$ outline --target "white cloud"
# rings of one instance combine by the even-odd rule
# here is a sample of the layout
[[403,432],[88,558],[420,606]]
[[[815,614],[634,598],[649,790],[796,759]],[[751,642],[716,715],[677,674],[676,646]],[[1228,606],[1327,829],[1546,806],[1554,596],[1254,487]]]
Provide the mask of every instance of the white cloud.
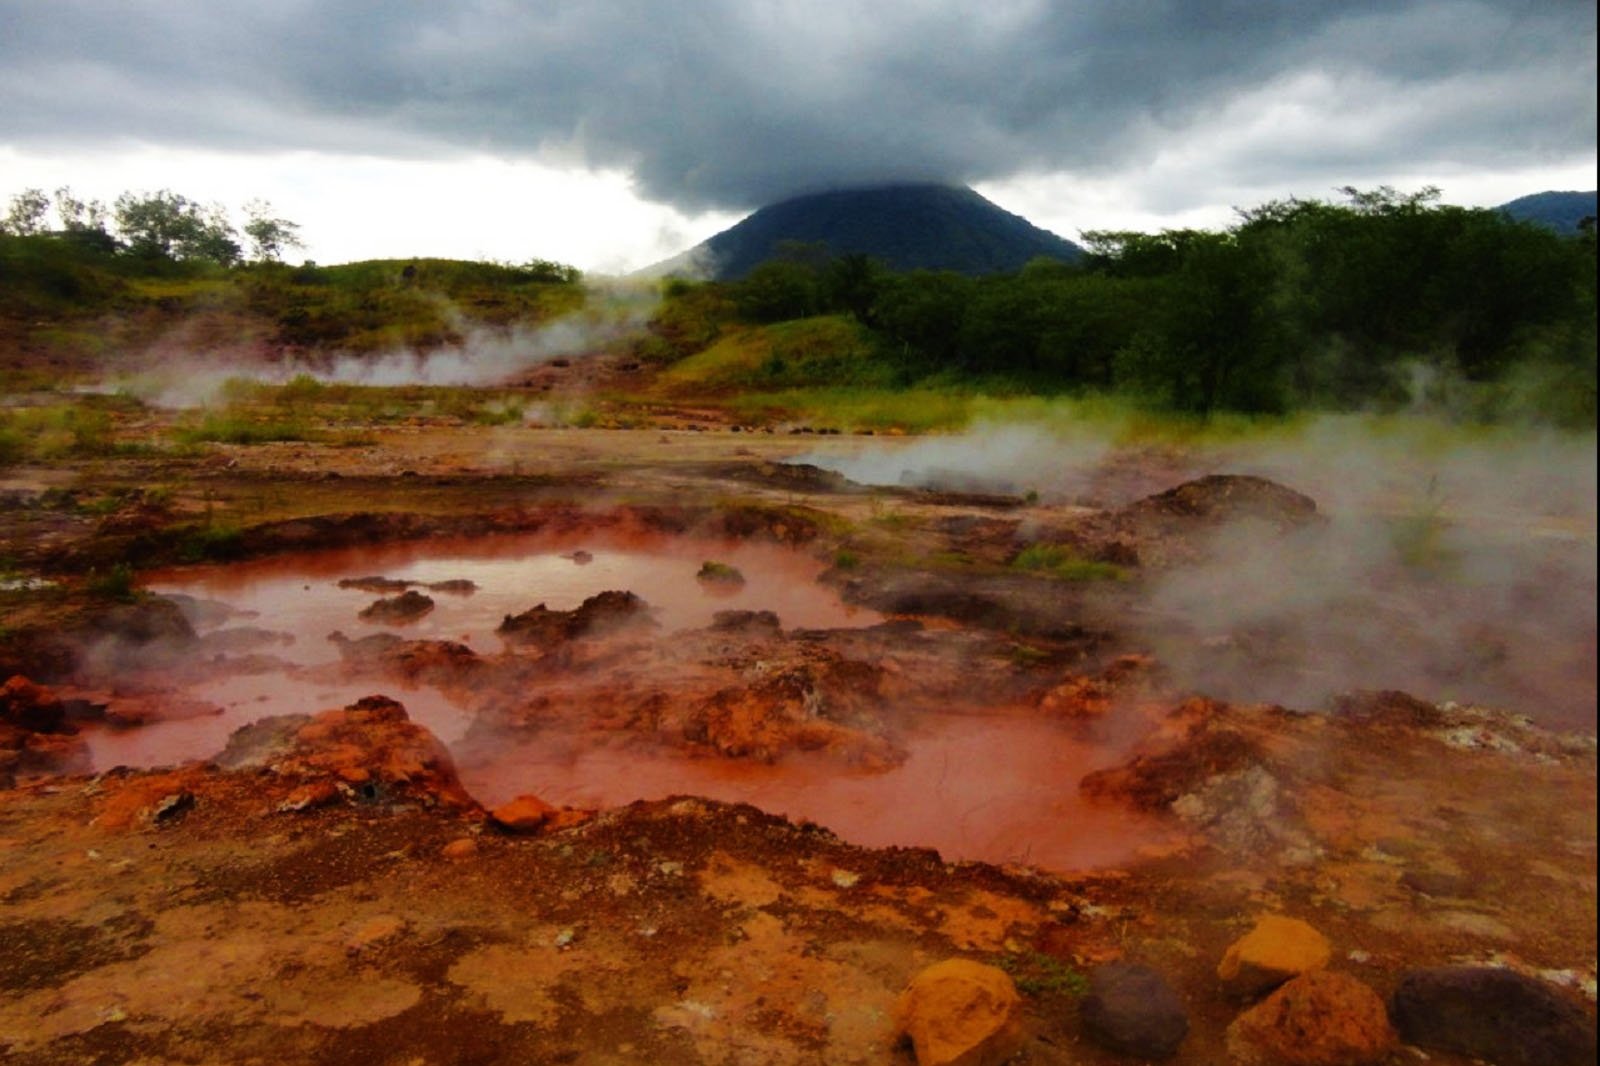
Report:
[[665,258],[731,224],[735,217],[724,213],[689,214],[639,198],[627,174],[481,156],[431,162],[305,152],[259,155],[145,146],[69,152],[0,148],[0,171],[6,178],[5,196],[26,187],[55,188],[69,184],[77,195],[110,201],[123,192],[171,188],[191,198],[237,209],[250,199],[267,198],[279,214],[300,224],[308,248],[293,254],[323,262],[429,256],[521,262],[533,258],[555,259],[595,273],[623,273]]

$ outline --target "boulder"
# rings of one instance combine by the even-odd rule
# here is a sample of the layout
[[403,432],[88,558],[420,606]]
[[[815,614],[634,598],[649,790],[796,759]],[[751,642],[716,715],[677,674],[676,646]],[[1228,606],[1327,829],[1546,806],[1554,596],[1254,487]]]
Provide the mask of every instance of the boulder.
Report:
[[1398,1042],[1380,997],[1370,987],[1349,975],[1319,970],[1297,976],[1241,1015],[1228,1027],[1226,1039],[1230,1062],[1238,1066],[1372,1066],[1385,1061]]
[[1152,968],[1131,963],[1117,962],[1098,967],[1089,974],[1089,989],[1080,1002],[1080,1016],[1086,1032],[1093,1041],[1115,1052],[1143,1059],[1165,1059],[1174,1055],[1188,1032],[1189,1022],[1183,1004],[1166,980]]
[[1505,1066],[1569,1066],[1594,1063],[1596,1055],[1596,1027],[1586,1012],[1541,981],[1506,969],[1491,967],[1446,967],[1408,972],[1402,977],[1389,1003],[1390,1015],[1403,1041],[1424,1049],[1453,1052]]
[[1279,915],[1267,915],[1259,919],[1251,931],[1228,948],[1217,970],[1218,976],[1228,992],[1241,998],[1253,998],[1297,976],[1326,966],[1332,955],[1331,945],[1317,930],[1303,921]]
[[895,1007],[895,1033],[897,1038],[910,1040],[919,1066],[998,1066],[1019,1051],[1024,1040],[1021,1000],[1010,977],[999,969],[964,959],[949,959],[920,971],[901,995]]
[[332,800],[325,786],[332,785],[341,797],[354,801],[417,802],[424,806],[469,811],[480,809],[460,784],[449,751],[426,729],[410,721],[403,705],[382,695],[367,696],[341,709],[325,711],[311,717],[301,715],[261,720],[237,730],[213,762],[224,770],[269,770],[278,809],[288,811],[310,810]]

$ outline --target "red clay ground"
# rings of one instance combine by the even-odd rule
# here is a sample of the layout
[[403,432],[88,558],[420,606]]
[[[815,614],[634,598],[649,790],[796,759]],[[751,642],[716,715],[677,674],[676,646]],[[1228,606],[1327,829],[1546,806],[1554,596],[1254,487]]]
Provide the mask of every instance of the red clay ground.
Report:
[[[947,862],[929,850],[861,847],[750,808],[685,797],[611,808],[568,828],[515,836],[487,822],[441,747],[383,704],[249,732],[219,765],[27,780],[67,740],[45,740],[0,804],[0,1041],[16,1063],[134,1062],[910,1062],[890,1041],[889,1005],[922,965],[957,955],[1005,965],[1028,996],[1029,1037],[1019,1063],[1126,1063],[1086,1043],[1075,1014],[1076,975],[1109,958],[1149,963],[1170,978],[1192,1015],[1178,1063],[1224,1062],[1223,1032],[1237,1012],[1214,976],[1222,951],[1262,912],[1304,918],[1335,943],[1333,966],[1388,994],[1406,969],[1464,960],[1501,962],[1545,976],[1592,1013],[1596,945],[1594,739],[1552,735],[1503,714],[1381,697],[1317,715],[1189,700],[1144,667],[1118,681],[1118,656],[1138,650],[1118,625],[1130,586],[1065,584],[1006,568],[1025,529],[1051,528],[1091,553],[1183,556],[1169,533],[1077,508],[947,496],[838,491],[762,463],[795,445],[767,434],[422,429],[387,434],[370,448],[279,445],[11,472],[27,501],[0,518],[4,552],[26,572],[65,581],[64,589],[7,593],[2,664],[48,682],[67,678],[87,634],[162,629],[162,612],[109,606],[81,589],[83,569],[128,557],[176,562],[185,523],[226,518],[235,554],[496,532],[638,530],[795,543],[836,566],[829,580],[859,603],[923,621],[871,631],[700,631],[660,647],[625,634],[503,654],[397,648],[351,668],[373,690],[407,700],[398,673],[428,669],[482,697],[472,706],[500,729],[610,736],[724,760],[789,759],[798,748],[891,766],[920,719],[955,696],[1120,744],[1085,790],[1130,826],[1158,826],[1135,858],[1089,874]],[[145,506],[86,507],[120,488],[159,483],[177,488]],[[77,488],[79,503],[35,494],[56,479]],[[101,670],[149,670],[138,652]],[[974,777],[1007,775],[1007,765],[969,765]],[[793,685],[748,683],[756,667]]]

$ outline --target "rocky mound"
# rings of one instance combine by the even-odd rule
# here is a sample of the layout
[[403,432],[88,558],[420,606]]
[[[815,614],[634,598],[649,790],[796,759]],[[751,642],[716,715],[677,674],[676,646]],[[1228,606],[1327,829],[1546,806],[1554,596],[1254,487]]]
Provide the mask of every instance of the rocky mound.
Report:
[[550,649],[580,638],[605,636],[627,629],[655,626],[646,603],[632,592],[608,590],[587,598],[579,607],[571,611],[553,610],[542,603],[520,614],[506,616],[496,631],[509,644]]

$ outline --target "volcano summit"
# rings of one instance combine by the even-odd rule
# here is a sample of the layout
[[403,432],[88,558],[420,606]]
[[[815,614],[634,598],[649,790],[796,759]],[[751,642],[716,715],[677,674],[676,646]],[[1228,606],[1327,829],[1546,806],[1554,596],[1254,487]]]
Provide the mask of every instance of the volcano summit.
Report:
[[897,270],[950,270],[966,274],[1013,272],[1037,256],[1073,261],[1083,253],[1078,245],[1001,208],[967,187],[935,184],[900,184],[885,186],[836,190],[797,197],[761,208],[743,220],[684,253],[649,269],[648,273],[666,275],[696,265],[717,280],[739,279],[776,253],[785,241],[824,245],[831,254],[866,254]]

